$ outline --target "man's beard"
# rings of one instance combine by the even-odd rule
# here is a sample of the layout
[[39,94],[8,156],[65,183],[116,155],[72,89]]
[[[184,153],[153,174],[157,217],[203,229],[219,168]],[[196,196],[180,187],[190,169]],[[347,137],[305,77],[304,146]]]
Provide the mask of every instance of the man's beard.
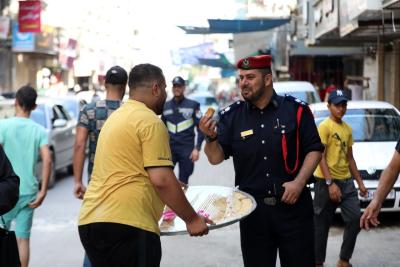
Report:
[[260,86],[259,90],[255,92],[253,90],[253,93],[249,96],[244,96],[243,92],[241,92],[242,96],[243,97],[245,101],[252,103],[256,102],[257,101],[262,97],[264,93],[265,87],[263,84],[262,86]]
[[156,109],[155,111],[156,115],[161,115],[163,112],[165,101],[161,102],[163,103],[159,103],[156,105]]

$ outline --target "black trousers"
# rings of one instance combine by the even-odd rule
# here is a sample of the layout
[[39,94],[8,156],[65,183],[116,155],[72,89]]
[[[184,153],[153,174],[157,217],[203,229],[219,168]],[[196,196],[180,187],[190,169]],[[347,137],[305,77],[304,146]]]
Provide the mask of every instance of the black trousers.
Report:
[[190,156],[193,150],[193,146],[171,146],[172,158],[175,167],[178,162],[179,166],[179,172],[178,176],[180,181],[186,184],[188,184],[189,177],[193,174],[194,168],[194,163],[190,158]]
[[257,199],[257,207],[254,212],[240,222],[241,241],[241,245],[244,263],[246,267],[276,267],[276,258],[279,250],[280,263],[282,267],[315,267],[314,250],[314,230],[312,200],[309,190],[305,189],[297,202],[293,205],[289,205],[279,202],[274,206],[266,205],[262,199]]
[[159,267],[161,259],[161,245],[160,238],[157,234],[123,224],[111,223],[91,223],[93,224],[82,225],[78,227],[80,238],[83,245],[93,267]]
[[329,190],[323,179],[318,179],[315,185],[314,210],[315,236],[315,246],[316,263],[325,263],[326,251],[330,227],[332,222],[333,217],[337,208],[340,207],[341,211],[341,215],[345,224],[343,235],[343,239],[340,251],[340,259],[348,261],[350,260],[353,254],[360,228],[359,224],[361,215],[360,206],[360,202],[358,198],[358,192],[354,184],[354,179],[339,180],[335,180],[335,184],[339,187],[342,194],[341,203],[336,203],[331,201],[329,195]]

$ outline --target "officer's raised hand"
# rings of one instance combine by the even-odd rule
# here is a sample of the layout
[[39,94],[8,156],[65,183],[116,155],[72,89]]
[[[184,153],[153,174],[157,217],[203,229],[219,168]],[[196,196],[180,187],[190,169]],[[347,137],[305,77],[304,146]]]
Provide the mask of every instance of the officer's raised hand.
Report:
[[282,185],[284,188],[285,189],[281,199],[281,201],[288,204],[292,204],[296,203],[305,185],[303,182],[297,179],[294,180],[289,182],[287,182]]
[[212,118],[214,111],[213,109],[209,109],[205,114],[200,120],[199,123],[199,127],[201,131],[202,131],[204,135],[213,138],[215,138],[217,134],[216,131],[216,121],[212,120]]

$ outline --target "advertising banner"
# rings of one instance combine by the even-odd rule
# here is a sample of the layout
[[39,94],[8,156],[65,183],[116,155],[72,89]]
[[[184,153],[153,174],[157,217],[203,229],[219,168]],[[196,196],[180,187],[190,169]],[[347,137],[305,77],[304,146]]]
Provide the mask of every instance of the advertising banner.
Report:
[[15,52],[33,52],[35,48],[35,35],[36,34],[27,32],[28,33],[23,33],[19,32],[19,30],[18,23],[13,23],[12,28],[12,51]]
[[0,16],[0,39],[7,39],[8,35],[9,35],[10,23],[10,18],[6,17]]
[[41,30],[41,22],[40,18],[41,12],[41,2],[39,1],[19,1],[19,11],[18,16],[19,28],[19,32],[40,32]]

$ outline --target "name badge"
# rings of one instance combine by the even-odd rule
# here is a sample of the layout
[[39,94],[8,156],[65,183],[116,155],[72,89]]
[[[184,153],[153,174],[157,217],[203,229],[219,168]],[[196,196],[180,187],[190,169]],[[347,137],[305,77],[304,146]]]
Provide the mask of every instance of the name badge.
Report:
[[242,138],[244,139],[245,138],[248,136],[253,135],[253,130],[251,129],[249,130],[247,130],[240,133]]

